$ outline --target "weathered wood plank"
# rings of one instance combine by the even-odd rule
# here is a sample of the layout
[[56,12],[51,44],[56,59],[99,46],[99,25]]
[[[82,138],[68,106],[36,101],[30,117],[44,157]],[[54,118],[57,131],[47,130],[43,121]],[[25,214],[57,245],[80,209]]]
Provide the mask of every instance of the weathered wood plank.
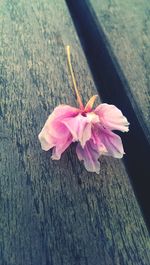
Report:
[[90,96],[96,92],[84,55],[81,48],[65,3],[61,1],[20,1],[11,0],[1,2],[1,53],[1,65],[0,69],[1,79],[1,129],[0,138],[2,142],[0,149],[1,153],[0,204],[0,260],[2,265],[52,265],[88,264],[93,265],[102,264],[142,264],[147,265],[150,261],[150,239],[138,206],[123,163],[118,160],[107,158],[101,160],[101,171],[99,175],[87,173],[74,154],[74,146],[65,153],[60,161],[50,161],[50,153],[42,152],[37,136],[50,112],[60,103],[76,104],[71,91],[66,62],[65,45],[70,44],[73,48],[73,64],[77,80],[85,102]]
[[[125,88],[133,107],[137,113],[137,116],[144,131],[150,143],[150,72],[150,2],[147,0],[140,1],[140,0],[127,1],[115,0],[111,0],[101,1],[101,3],[97,0],[87,0],[88,3],[90,3],[101,26],[109,43],[110,51],[116,59],[117,63],[116,67],[119,66],[118,71],[122,70],[124,75],[127,82],[124,82]],[[128,83],[128,86],[125,85]]]

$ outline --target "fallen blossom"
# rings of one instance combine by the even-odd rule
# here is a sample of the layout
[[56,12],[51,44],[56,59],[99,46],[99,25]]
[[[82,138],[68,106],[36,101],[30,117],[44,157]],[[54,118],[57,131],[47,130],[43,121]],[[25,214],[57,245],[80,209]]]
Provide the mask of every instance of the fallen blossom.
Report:
[[[52,154],[51,158],[54,160],[59,160],[63,152],[69,147],[72,142],[77,142],[76,150],[77,156],[79,160],[83,160],[85,168],[89,171],[99,173],[100,169],[100,164],[99,159],[101,155],[111,156],[117,158],[122,158],[124,154],[123,144],[121,138],[117,134],[112,131],[116,130],[126,132],[129,130],[129,124],[126,118],[119,109],[115,106],[104,103],[99,105],[93,110],[93,105],[97,96],[93,95],[84,108],[80,95],[76,87],[76,83],[74,83],[77,98],[80,108],[76,108],[68,105],[61,105],[57,106],[48,118],[45,124],[38,137],[41,143],[42,149],[46,151],[52,149]],[[70,71],[72,71],[71,64],[69,60],[70,58],[68,54],[68,60],[70,68]],[[70,73],[73,75],[73,72]]]
[[52,148],[52,159],[56,160],[60,159],[61,155],[69,146],[73,142],[78,142],[76,149],[76,152],[79,159],[84,161],[85,168],[89,171],[99,173],[100,165],[99,161],[99,157],[102,155],[112,156],[116,158],[122,158],[124,153],[122,142],[120,137],[112,131],[114,130],[118,130],[123,132],[127,132],[129,123],[125,117],[119,109],[113,105],[103,103],[93,110],[92,111],[92,107],[89,103],[87,108],[83,109],[83,110],[66,105],[60,105],[53,110],[52,114],[48,118],[42,130],[39,135],[39,139],[43,150],[47,151]]

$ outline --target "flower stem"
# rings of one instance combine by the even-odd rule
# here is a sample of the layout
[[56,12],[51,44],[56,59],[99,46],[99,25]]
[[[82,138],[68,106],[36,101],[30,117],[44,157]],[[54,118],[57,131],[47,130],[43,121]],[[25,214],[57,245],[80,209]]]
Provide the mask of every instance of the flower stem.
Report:
[[80,109],[83,109],[84,108],[81,98],[80,94],[78,90],[75,78],[72,67],[71,63],[70,50],[70,46],[68,45],[66,46],[67,56],[68,64],[71,75],[74,88],[77,99],[77,101],[80,107]]

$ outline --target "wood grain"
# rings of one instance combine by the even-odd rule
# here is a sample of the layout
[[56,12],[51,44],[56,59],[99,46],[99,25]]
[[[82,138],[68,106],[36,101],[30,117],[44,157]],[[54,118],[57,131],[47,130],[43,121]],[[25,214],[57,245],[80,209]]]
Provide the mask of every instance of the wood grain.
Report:
[[71,84],[68,74],[65,50],[65,45],[70,44],[72,48],[72,59],[76,77],[84,102],[92,95],[97,93],[84,55],[74,28],[70,15],[64,2],[60,0],[42,1],[9,0],[0,2],[1,39],[0,52],[1,59],[0,76],[1,109],[0,114],[1,127],[0,138],[1,142],[0,153],[1,170],[0,185],[0,265],[82,265],[141,264],[146,265],[150,263],[150,239],[139,208],[134,195],[126,170],[122,161],[109,158],[101,158],[101,171],[99,175],[88,173],[77,159],[75,153],[75,146],[71,147],[62,157],[60,161],[50,161],[50,152],[42,152],[37,136],[50,112],[60,103],[76,104],[71,88]]
[[123,80],[126,91],[143,129],[150,144],[150,141],[150,69],[150,2],[147,0],[135,0],[131,1],[111,0],[101,1],[101,3],[97,0],[87,0],[91,5],[96,17],[102,28],[109,44],[109,51],[112,55],[117,63],[116,64],[117,69],[118,67],[118,72],[122,71],[123,75],[122,80]]

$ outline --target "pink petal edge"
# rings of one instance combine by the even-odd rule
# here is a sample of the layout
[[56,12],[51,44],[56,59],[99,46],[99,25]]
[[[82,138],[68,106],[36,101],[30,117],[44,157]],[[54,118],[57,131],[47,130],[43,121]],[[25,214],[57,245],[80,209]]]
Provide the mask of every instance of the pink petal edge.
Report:
[[94,113],[95,113],[99,116],[101,124],[106,128],[110,130],[118,130],[124,132],[128,132],[129,128],[129,123],[126,118],[122,113],[116,106],[103,103],[104,104],[100,104],[94,111]]
[[85,144],[84,149],[78,142],[76,149],[77,156],[80,161],[82,160],[84,161],[84,165],[87,170],[87,171],[92,172],[96,172],[98,175],[100,171],[100,162],[98,161],[99,157],[100,156],[98,151],[96,145],[93,144],[92,140],[90,140]]

